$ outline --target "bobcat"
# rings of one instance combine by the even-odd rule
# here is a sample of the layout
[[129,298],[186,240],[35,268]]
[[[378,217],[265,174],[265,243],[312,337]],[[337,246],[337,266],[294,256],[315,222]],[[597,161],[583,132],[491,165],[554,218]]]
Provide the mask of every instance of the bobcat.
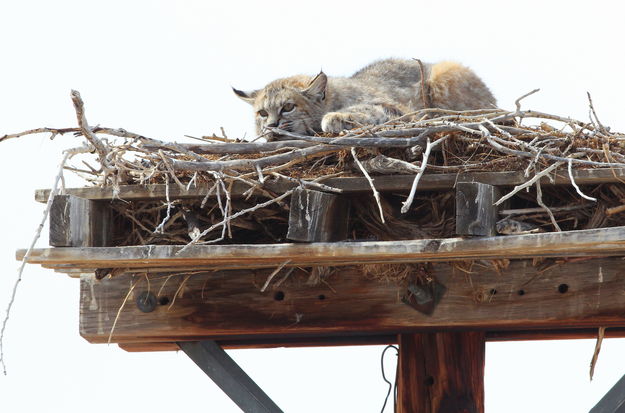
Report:
[[[253,106],[255,112],[256,132],[260,135],[266,127],[274,127],[301,134],[313,134],[319,132],[338,133],[358,126],[380,124],[406,113],[424,108],[424,98],[431,107],[454,110],[494,108],[497,102],[487,87],[475,73],[466,67],[454,62],[444,62],[420,65],[419,61],[399,59],[385,59],[373,63],[363,68],[350,77],[328,77],[322,71],[315,77],[300,75],[275,80],[261,89],[249,92],[233,89],[236,95]],[[421,77],[422,69],[424,74],[427,93],[423,96]]]

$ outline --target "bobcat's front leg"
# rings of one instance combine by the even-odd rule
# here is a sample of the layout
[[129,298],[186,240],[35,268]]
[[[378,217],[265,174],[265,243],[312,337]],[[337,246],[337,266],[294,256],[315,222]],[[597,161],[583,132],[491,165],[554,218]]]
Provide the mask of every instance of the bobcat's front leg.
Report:
[[327,113],[323,116],[321,124],[322,131],[336,134],[344,130],[367,125],[374,125],[383,123],[394,117],[401,116],[402,112],[393,105],[387,104],[360,104],[347,107],[340,111]]

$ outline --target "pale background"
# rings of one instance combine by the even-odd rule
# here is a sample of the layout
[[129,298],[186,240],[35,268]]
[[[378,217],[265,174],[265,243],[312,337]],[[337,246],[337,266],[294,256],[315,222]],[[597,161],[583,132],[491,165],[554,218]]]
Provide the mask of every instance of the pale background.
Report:
[[[434,61],[453,58],[470,66],[488,83],[502,107],[512,108],[515,98],[539,86],[543,91],[524,102],[525,107],[588,120],[586,90],[591,92],[601,122],[625,131],[623,27],[623,10],[620,2],[532,2],[433,2],[245,1],[212,3],[208,1],[0,1],[0,135],[43,126],[66,127],[76,125],[69,94],[72,87],[82,92],[90,124],[124,128],[159,139],[176,140],[185,135],[209,134],[223,126],[231,137],[253,134],[250,108],[231,94],[230,85],[243,89],[256,88],[275,78],[300,72],[314,74],[321,68],[330,75],[348,75],[374,59],[393,56]],[[240,410],[182,353],[129,354],[112,345],[90,345],[78,335],[78,280],[28,265],[7,330],[5,352],[9,374],[0,378],[0,409],[4,412],[63,412],[186,411],[235,412]],[[625,340],[605,340],[593,383],[587,379],[594,341],[493,343],[487,345],[486,412],[586,412],[625,372]],[[380,346],[355,348],[248,350],[229,352],[286,412],[379,412],[387,390],[379,371]],[[76,144],[76,139],[66,135],[51,142],[43,134],[1,143],[0,311],[3,317],[18,264],[14,259],[14,250],[29,245],[44,208],[33,201],[33,189],[51,186],[62,149]],[[68,174],[68,184],[75,186],[82,182]],[[47,246],[47,231],[38,246]],[[394,357],[388,354],[390,376]]]

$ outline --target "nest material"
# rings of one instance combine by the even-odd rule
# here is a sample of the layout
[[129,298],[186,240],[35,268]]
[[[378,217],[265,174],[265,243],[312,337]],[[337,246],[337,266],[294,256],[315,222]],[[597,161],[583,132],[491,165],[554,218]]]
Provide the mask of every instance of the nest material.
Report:
[[[214,136],[201,138],[202,144],[180,144],[163,142],[121,129],[88,126],[80,94],[73,92],[72,97],[80,127],[60,129],[43,128],[0,137],[0,141],[33,133],[49,132],[54,136],[71,132],[86,139],[85,146],[68,151],[69,157],[81,162],[65,168],[80,174],[95,185],[118,187],[125,184],[166,184],[168,196],[171,186],[209,188],[209,195],[202,202],[175,200],[140,202],[115,202],[118,245],[277,242],[283,241],[288,213],[288,198],[292,190],[279,194],[267,190],[264,184],[270,180],[289,180],[307,188],[333,192],[341,192],[322,183],[326,178],[337,176],[365,176],[370,181],[373,195],[357,197],[354,202],[354,221],[350,232],[353,239],[407,239],[453,236],[454,202],[451,193],[417,193],[419,180],[424,173],[495,171],[524,171],[527,177],[526,192],[519,187],[508,192],[506,210],[531,210],[526,214],[511,213],[505,216],[530,223],[544,231],[591,228],[624,224],[618,212],[625,209],[625,192],[619,183],[582,187],[539,188],[539,178],[563,169],[569,173],[576,168],[625,168],[625,135],[612,131],[600,123],[591,105],[591,121],[585,122],[539,112],[522,110],[518,100],[515,112],[496,109],[458,112],[435,109],[425,109],[377,126],[361,127],[336,136],[304,136],[274,129],[268,132],[280,135],[280,142],[247,143]],[[395,173],[417,174],[409,195],[378,194],[370,175]],[[249,187],[242,198],[231,197],[233,183]]]

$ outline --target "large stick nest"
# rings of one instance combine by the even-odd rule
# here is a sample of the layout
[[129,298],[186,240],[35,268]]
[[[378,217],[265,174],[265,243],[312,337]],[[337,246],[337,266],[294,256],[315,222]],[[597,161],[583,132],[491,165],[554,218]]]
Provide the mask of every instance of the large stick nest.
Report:
[[[64,167],[81,175],[91,184],[116,188],[128,184],[165,184],[168,191],[171,186],[208,188],[208,194],[203,201],[172,199],[140,202],[114,201],[117,245],[282,242],[286,233],[289,195],[293,192],[274,193],[266,188],[267,181],[288,180],[306,188],[341,193],[323,182],[333,176],[365,176],[371,184],[372,194],[352,198],[354,213],[349,236],[354,239],[408,239],[452,236],[454,229],[454,197],[450,192],[417,192],[422,174],[488,171],[523,171],[528,181],[512,190],[502,198],[510,198],[504,215],[527,224],[526,231],[544,231],[592,228],[624,224],[617,213],[625,197],[625,190],[621,184],[606,184],[580,188],[576,185],[564,188],[540,187],[540,178],[563,170],[572,177],[575,168],[625,168],[625,135],[610,130],[599,121],[590,102],[590,122],[528,110],[522,110],[518,99],[515,111],[496,109],[457,112],[437,109],[425,109],[379,125],[359,127],[335,136],[305,136],[274,129],[266,132],[278,135],[279,140],[265,143],[252,143],[229,139],[226,135],[201,137],[198,144],[164,142],[122,129],[88,126],[80,94],[74,91],[72,97],[80,127],[59,129],[41,128],[1,137],[0,141],[35,133],[49,132],[53,136],[71,133],[85,138],[84,146],[67,151],[67,158],[74,158],[74,164]],[[416,174],[410,194],[378,194],[371,177],[379,174]],[[230,196],[234,182],[248,186],[243,197]]]

